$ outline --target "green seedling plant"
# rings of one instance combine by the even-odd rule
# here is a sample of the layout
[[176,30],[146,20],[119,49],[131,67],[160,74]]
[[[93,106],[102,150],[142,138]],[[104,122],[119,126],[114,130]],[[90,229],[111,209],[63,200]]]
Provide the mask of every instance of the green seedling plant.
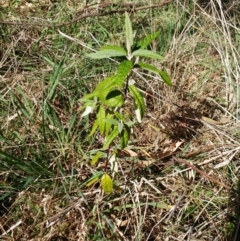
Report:
[[[91,129],[90,137],[98,132],[104,138],[102,149],[95,153],[91,161],[91,165],[95,165],[101,157],[106,159],[105,170],[96,174],[92,177],[87,185],[91,185],[100,179],[103,190],[106,194],[110,194],[114,189],[114,179],[115,175],[118,171],[118,167],[116,159],[116,150],[126,148],[130,139],[131,132],[131,128],[142,121],[145,111],[145,101],[143,96],[132,77],[133,71],[140,68],[158,74],[167,85],[171,85],[171,81],[169,76],[166,72],[161,70],[150,64],[139,61],[140,58],[149,59],[154,59],[162,61],[163,57],[156,53],[147,49],[151,42],[159,36],[160,32],[156,32],[148,35],[136,43],[134,43],[132,25],[127,11],[125,14],[125,23],[126,49],[119,46],[102,46],[98,52],[87,54],[87,57],[94,59],[101,59],[119,57],[123,60],[119,64],[116,74],[105,79],[97,84],[96,88],[90,93],[80,99],[85,110],[82,114],[82,117],[86,116],[96,110],[96,117]],[[128,95],[134,101],[135,114],[134,118],[127,110]],[[111,173],[107,173],[107,168],[110,164]]]

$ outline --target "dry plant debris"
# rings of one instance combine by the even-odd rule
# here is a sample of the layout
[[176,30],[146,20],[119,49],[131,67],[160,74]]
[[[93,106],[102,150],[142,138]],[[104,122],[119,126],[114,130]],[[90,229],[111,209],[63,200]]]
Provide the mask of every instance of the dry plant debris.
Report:
[[[0,180],[0,240],[7,240],[150,240],[171,240],[218,241],[239,239],[239,191],[240,101],[239,97],[240,83],[240,29],[238,1],[222,4],[220,0],[194,2],[190,1],[168,1],[165,7],[136,11],[133,16],[134,27],[136,31],[155,30],[160,28],[162,32],[161,38],[152,47],[168,55],[164,64],[171,75],[174,85],[171,89],[163,85],[156,76],[151,76],[144,73],[135,73],[140,89],[146,96],[148,112],[142,124],[134,130],[135,138],[126,150],[117,153],[119,172],[116,180],[117,188],[114,194],[105,196],[97,183],[91,186],[86,186],[94,172],[100,171],[105,164],[104,160],[95,167],[90,166],[90,159],[98,147],[98,140],[87,138],[92,118],[83,123],[77,113],[79,98],[94,87],[101,75],[106,76],[111,70],[107,64],[105,69],[100,69],[95,62],[87,62],[84,57],[85,49],[76,42],[63,39],[58,32],[41,24],[72,22],[70,16],[78,16],[84,7],[79,1],[61,1],[57,4],[53,1],[1,1],[0,14],[1,22],[39,22],[39,26],[9,25],[0,25]],[[113,6],[109,8],[117,14],[77,22],[67,27],[61,26],[61,31],[93,48],[111,41],[121,41],[120,33],[123,19]],[[56,69],[64,58],[61,75]],[[142,1],[143,6],[151,5],[150,1]]]

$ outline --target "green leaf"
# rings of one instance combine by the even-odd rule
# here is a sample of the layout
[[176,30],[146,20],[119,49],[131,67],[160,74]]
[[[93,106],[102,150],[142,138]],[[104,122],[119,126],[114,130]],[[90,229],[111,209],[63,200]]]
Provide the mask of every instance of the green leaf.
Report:
[[140,118],[137,116],[138,123],[139,121],[140,123],[142,119],[145,111],[145,103],[142,95],[138,89],[133,85],[129,85],[128,88],[135,101],[135,103],[137,107],[137,111],[139,112]]
[[92,136],[96,131],[99,126],[100,133],[103,134],[105,129],[105,111],[103,106],[99,106],[97,114],[97,118],[94,123],[93,125],[90,133],[89,136]]
[[125,50],[125,49],[122,48],[117,46],[104,46],[98,51],[94,53],[87,54],[86,56],[93,59],[102,59],[106,58],[117,57],[126,56],[127,54]]
[[111,90],[121,88],[124,81],[124,80],[121,79],[117,77],[117,75],[113,76],[112,76],[102,81],[97,85],[95,90],[92,92],[98,97],[104,99],[106,96]]
[[100,82],[96,87],[94,91],[88,94],[81,98],[82,101],[91,100],[95,98],[93,97],[102,97],[100,98],[104,99],[108,93],[109,92],[114,88],[119,88],[121,87],[119,82],[116,81],[116,76],[111,76]]
[[114,51],[116,51],[116,54],[118,51],[118,53],[122,52],[120,53],[125,54],[126,57],[127,53],[125,49],[119,46],[111,45],[107,45],[102,47],[101,46],[100,51],[109,51],[107,50],[111,51],[109,50]]
[[[110,120],[105,120],[108,122],[112,125],[117,126],[119,122],[117,119],[114,118]],[[115,113],[115,112],[114,111],[114,113]]]
[[121,62],[118,68],[118,72],[117,74],[118,78],[124,81],[128,76],[131,72],[133,67],[133,62],[129,60],[125,60]]
[[165,83],[169,85],[170,86],[172,86],[172,83],[169,75],[164,71],[161,71],[160,69],[159,74]]
[[110,130],[112,125],[112,121],[114,120],[114,115],[109,113],[108,113],[106,117],[105,132],[105,136],[108,136]]
[[[90,100],[93,100],[95,96],[97,96],[94,91],[90,93],[85,95],[80,99],[79,100],[79,101],[84,102],[86,102]],[[87,104],[86,107],[88,106]],[[89,106],[91,106],[90,104]]]
[[137,56],[149,58],[161,60],[165,59],[163,57],[149,50],[141,49],[139,49],[135,51],[131,54],[134,56]]
[[133,44],[133,34],[131,21],[127,12],[125,12],[125,29],[126,33],[125,31],[126,39],[126,46],[128,53],[129,56],[131,52],[131,48]]
[[101,178],[99,177],[103,175],[103,172],[101,171],[94,173],[94,175],[81,185],[85,186],[86,184],[87,187],[91,186],[95,183]]
[[99,150],[94,157],[93,157],[91,161],[91,165],[94,166],[97,162],[99,159],[100,158],[105,154],[103,152],[99,152]]
[[113,182],[111,177],[107,174],[103,174],[103,176],[101,178],[101,185],[104,191],[107,195],[112,193],[113,189]]
[[119,66],[118,69],[118,73],[114,76],[110,77],[99,83],[94,91],[88,95],[87,94],[87,98],[92,98],[95,96],[99,97],[100,101],[106,105],[112,107],[119,107],[123,105],[124,101],[123,97],[121,93],[118,89],[121,89],[124,82],[131,71],[133,66],[132,62],[128,60],[124,60]]
[[142,49],[146,49],[152,41],[156,39],[160,34],[160,31],[156,31],[156,32],[149,34],[142,39],[137,42],[137,46],[141,48]]
[[119,127],[115,126],[111,133],[107,136],[106,140],[103,147],[104,149],[109,147],[109,146],[118,135],[119,134],[118,129],[118,128]]
[[144,63],[140,62],[138,62],[137,66],[142,67],[140,68],[145,69],[152,72],[159,74],[165,83],[171,86],[172,84],[171,80],[168,74],[167,73],[156,68],[156,67],[149,64]]
[[124,104],[124,100],[122,94],[119,90],[114,90],[110,92],[109,92],[106,97],[107,98],[101,98],[102,103],[109,107],[120,107]]
[[[114,91],[112,90],[117,90],[121,89],[123,84],[127,77],[130,73],[133,67],[133,65],[132,61],[126,60],[122,62],[121,63],[118,68],[118,73],[114,76],[109,77],[98,84],[93,92],[86,95],[82,98],[83,101],[90,100],[94,98],[95,96],[99,98],[103,103],[108,104],[110,105],[108,106],[112,106],[111,101],[107,101],[107,98],[110,99],[111,93],[108,97],[109,92]],[[121,106],[123,102],[122,103],[123,100],[119,92],[115,92],[115,93],[116,94],[111,96],[115,97],[118,96],[116,100],[112,100],[115,102],[115,101],[119,104],[116,106]]]
[[120,134],[123,130],[123,127],[124,125],[122,121],[118,122],[118,131]]
[[124,128],[121,133],[121,147],[122,149],[126,147],[128,144],[130,137],[130,128],[126,125],[124,125]]
[[118,112],[115,112],[115,116],[119,119],[117,120],[120,120],[124,122],[125,122],[124,116]]
[[99,177],[95,177],[91,179],[86,185],[88,187],[89,187],[96,183],[99,179]]
[[91,131],[89,135],[89,137],[93,135],[96,131],[99,125],[98,119],[96,119],[92,127]]
[[100,133],[103,134],[105,129],[105,110],[103,106],[99,106],[99,111],[98,109],[97,117],[99,128]]

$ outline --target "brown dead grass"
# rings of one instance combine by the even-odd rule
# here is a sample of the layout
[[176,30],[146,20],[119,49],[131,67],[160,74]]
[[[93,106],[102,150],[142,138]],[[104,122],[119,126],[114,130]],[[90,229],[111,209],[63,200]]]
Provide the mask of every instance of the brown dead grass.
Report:
[[[90,187],[83,184],[89,180],[94,171],[101,170],[106,163],[102,162],[96,167],[89,166],[89,152],[97,148],[97,143],[85,142],[79,147],[80,140],[84,138],[84,130],[81,124],[76,125],[76,130],[72,135],[69,142],[63,143],[62,139],[56,140],[54,135],[48,134],[44,141],[38,128],[42,125],[42,108],[43,94],[49,86],[43,84],[42,78],[53,71],[53,67],[40,60],[36,52],[32,52],[40,34],[40,29],[16,27],[10,39],[1,46],[0,94],[3,101],[0,105],[6,111],[0,119],[2,133],[12,142],[1,144],[3,150],[25,156],[25,160],[34,157],[33,148],[38,153],[45,151],[48,158],[48,167],[56,176],[48,178],[40,177],[43,184],[39,184],[37,177],[28,188],[18,192],[1,204],[4,210],[1,214],[0,228],[3,240],[160,240],[227,240],[228,236],[233,236],[230,225],[238,224],[238,194],[226,188],[228,186],[238,190],[239,158],[239,94],[236,89],[239,84],[239,55],[232,30],[240,34],[239,26],[231,21],[231,17],[218,11],[218,1],[210,1],[208,8],[204,9],[200,6],[194,4],[194,11],[190,10],[178,0],[175,6],[179,12],[192,11],[182,31],[174,34],[164,63],[158,66],[166,68],[172,77],[173,87],[167,87],[159,81],[158,77],[137,73],[140,88],[146,93],[149,110],[142,125],[135,130],[135,139],[129,149],[133,152],[118,153],[119,173],[116,180],[119,190],[109,196],[103,195],[98,183]],[[66,128],[71,116],[77,108],[77,103],[68,104],[68,96],[70,92],[63,83],[58,88],[63,94],[52,102],[51,106],[57,114],[62,125]],[[27,122],[23,112],[14,106],[10,94],[20,99],[30,114],[32,122]],[[38,51],[51,49],[54,34],[49,34],[47,39],[41,39]],[[1,183],[8,184],[11,171],[1,173]],[[174,162],[173,157],[183,159],[198,169],[194,169],[182,163]],[[12,133],[17,130],[24,141],[20,145],[18,137],[12,137]],[[57,133],[57,127],[48,122],[49,129]],[[34,70],[25,71],[26,65]],[[50,8],[49,3],[44,3],[45,8]],[[51,186],[45,185],[50,180]],[[14,169],[18,175],[23,174]],[[207,177],[213,177],[217,182]]]

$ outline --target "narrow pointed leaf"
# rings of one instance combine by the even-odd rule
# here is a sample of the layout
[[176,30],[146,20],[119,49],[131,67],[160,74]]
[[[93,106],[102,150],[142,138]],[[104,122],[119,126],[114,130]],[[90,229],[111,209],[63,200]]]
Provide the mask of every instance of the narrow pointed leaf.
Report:
[[170,86],[172,86],[172,83],[169,75],[164,71],[161,71],[160,69],[159,74],[165,83],[169,85]]
[[101,49],[98,51],[94,53],[87,54],[86,56],[93,59],[102,59],[106,58],[117,57],[126,56],[127,54],[125,50],[123,48],[115,46],[106,46],[106,47]]
[[149,71],[154,72],[158,74],[159,74],[160,69],[159,71],[155,66],[141,62],[138,62],[137,66],[142,67],[140,68],[145,69]]
[[161,60],[165,59],[163,57],[149,50],[141,49],[139,49],[135,51],[131,54],[134,56],[144,57],[149,58]]
[[137,107],[136,109],[138,110],[140,117],[140,118],[138,116],[137,118],[139,123],[139,120],[141,123],[140,119],[142,120],[144,112],[145,112],[145,103],[142,95],[138,89],[133,85],[129,85],[128,87],[130,92],[133,97],[135,101],[135,103]]
[[92,179],[85,185],[88,187],[89,187],[96,183],[99,179],[100,178],[96,177]]
[[133,67],[133,65],[132,61],[128,60],[124,60],[123,63],[122,61],[118,68],[118,72],[117,74],[118,78],[123,79],[121,80],[125,80],[129,74],[130,74]]
[[139,41],[138,40],[137,46],[141,48],[142,49],[146,49],[153,40],[154,40],[160,35],[160,31],[156,31],[156,32],[149,34]]
[[111,133],[107,136],[106,140],[103,147],[104,149],[109,147],[109,145],[115,140],[119,133],[118,131],[118,127],[116,126],[115,126]]
[[119,107],[123,105],[124,104],[124,100],[120,90],[127,77],[131,71],[134,64],[130,61],[126,60],[120,64],[118,68],[118,72],[115,76],[111,77],[110,77],[99,83],[93,93],[106,105],[110,107],[115,107],[113,106]]
[[126,125],[124,125],[124,128],[121,133],[121,141],[120,145],[121,143],[121,147],[122,149],[126,147],[127,147],[130,137],[130,128]]
[[92,177],[82,184],[84,187],[86,185],[88,187],[92,185],[97,182],[100,178],[101,175],[102,177],[103,173],[104,172],[100,171],[95,173],[94,174]]
[[108,136],[110,130],[112,125],[112,121],[114,120],[114,116],[115,115],[111,114],[108,113],[106,117],[105,133],[105,136]]
[[126,33],[125,31],[126,39],[126,47],[129,55],[131,52],[131,48],[133,44],[133,34],[131,21],[127,12],[125,12],[125,29]]
[[119,120],[123,122],[125,122],[124,116],[118,112],[115,112],[115,115],[118,119]]
[[98,109],[97,117],[99,128],[100,133],[103,134],[105,129],[105,110],[103,106],[99,106],[99,111]]
[[120,134],[123,130],[123,122],[121,120],[118,124],[118,131]]
[[115,51],[119,53],[121,53],[127,55],[127,53],[125,49],[119,46],[109,45],[107,45],[102,47],[101,46],[100,51],[108,51],[106,50],[111,51]]
[[145,69],[152,72],[159,74],[165,83],[171,86],[172,85],[171,80],[168,74],[167,73],[156,68],[156,67],[149,64],[144,63],[142,62],[138,62],[137,66],[142,67],[140,68]]
[[93,157],[91,161],[91,165],[93,166],[98,162],[99,158],[100,158],[104,155],[103,154],[102,152],[97,152],[95,156]]
[[123,60],[125,61],[121,62],[118,68],[118,73],[115,75],[106,79],[98,84],[95,91],[94,92],[100,93],[100,94],[106,90],[109,92],[114,89],[120,89],[122,86],[125,80],[130,73],[133,67],[133,65],[132,61],[127,60]]
[[[109,92],[105,98],[105,95],[101,95],[100,98],[102,103],[109,107],[120,107],[124,104],[124,100],[122,94],[119,90],[114,90],[110,92]],[[104,92],[103,94],[105,94]]]
[[120,88],[121,86],[121,84],[116,77],[116,75],[114,76],[108,77],[108,78],[102,81],[97,85],[95,90],[93,92],[96,96],[100,96],[101,94],[102,93],[106,91],[106,90],[110,92],[113,88]]
[[90,100],[95,98],[93,97],[98,97],[104,99],[108,93],[109,92],[114,88],[120,88],[121,86],[117,84],[120,83],[116,81],[116,76],[111,76],[102,81],[98,84],[93,92],[88,94],[84,96],[81,100]]
[[130,72],[132,68],[132,63],[133,62],[125,60],[127,61],[124,61],[119,65],[118,72],[117,74],[106,79],[99,83],[93,93],[94,94],[99,97],[104,95],[108,95],[106,93],[106,90],[108,94],[111,90],[116,89],[120,89],[122,86],[126,78]]
[[80,101],[85,102],[86,101],[93,100],[96,95],[94,92],[90,92],[92,93],[87,94],[80,99]]
[[101,185],[104,191],[107,195],[112,193],[113,189],[113,182],[111,177],[107,174],[103,174],[103,176],[101,178]]
[[99,125],[98,119],[96,120],[95,121],[93,125],[90,133],[89,136],[92,136],[96,131]]
[[[118,72],[116,75],[109,77],[102,81],[98,84],[93,92],[86,95],[81,99],[84,100],[94,99],[94,97],[98,97],[102,102],[106,101],[108,93],[112,91],[121,89],[123,84],[127,77],[130,73],[133,67],[133,63],[131,61],[127,60],[126,60],[122,62],[121,63],[118,68]],[[121,97],[118,97],[118,102],[119,102],[118,106],[121,106],[121,104],[120,104],[122,101]]]

